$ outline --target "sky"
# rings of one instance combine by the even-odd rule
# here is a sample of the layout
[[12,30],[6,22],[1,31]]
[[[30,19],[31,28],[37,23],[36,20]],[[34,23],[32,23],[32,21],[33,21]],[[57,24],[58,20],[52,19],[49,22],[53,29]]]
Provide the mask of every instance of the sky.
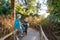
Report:
[[40,9],[38,11],[39,13],[37,14],[42,15],[47,12],[48,8],[47,7],[47,0],[39,0],[39,2],[41,5]]
[[41,5],[40,9],[38,10],[38,14],[44,16],[45,18],[51,13],[47,13],[48,9],[47,0],[38,0],[38,1]]

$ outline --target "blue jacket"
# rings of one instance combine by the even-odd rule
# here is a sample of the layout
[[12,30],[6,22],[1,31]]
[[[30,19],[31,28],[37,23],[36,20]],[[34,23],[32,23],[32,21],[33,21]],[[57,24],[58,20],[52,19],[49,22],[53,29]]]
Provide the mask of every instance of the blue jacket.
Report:
[[20,29],[21,25],[21,23],[19,18],[16,18],[14,24],[14,29]]

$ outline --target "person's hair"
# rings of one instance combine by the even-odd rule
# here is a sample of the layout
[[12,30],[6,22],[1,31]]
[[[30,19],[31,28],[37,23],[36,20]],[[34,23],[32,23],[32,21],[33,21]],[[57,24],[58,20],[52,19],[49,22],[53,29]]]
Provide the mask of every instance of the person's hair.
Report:
[[19,16],[21,16],[21,14],[17,14],[17,18]]

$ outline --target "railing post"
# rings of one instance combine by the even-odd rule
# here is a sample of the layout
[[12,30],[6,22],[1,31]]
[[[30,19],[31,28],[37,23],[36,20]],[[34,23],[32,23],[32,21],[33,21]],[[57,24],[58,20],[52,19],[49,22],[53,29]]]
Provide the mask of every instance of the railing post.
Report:
[[48,40],[48,39],[43,31],[42,27],[41,26],[40,24],[40,40]]
[[10,36],[18,31],[19,30],[16,30],[12,32],[0,39],[0,40],[4,40]]
[[16,31],[14,34],[14,40],[16,39]]
[[40,27],[40,40],[44,39],[43,38],[41,30],[41,25]]

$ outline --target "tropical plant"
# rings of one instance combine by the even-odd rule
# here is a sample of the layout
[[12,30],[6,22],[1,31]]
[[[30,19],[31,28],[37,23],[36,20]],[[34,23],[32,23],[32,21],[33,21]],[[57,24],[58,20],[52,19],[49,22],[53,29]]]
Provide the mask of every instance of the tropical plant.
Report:
[[51,12],[50,18],[52,18],[52,21],[57,22],[59,22],[60,24],[60,0],[48,0],[48,2],[49,8],[48,6],[49,10],[50,14]]
[[[35,0],[26,0],[28,1],[24,0],[26,2],[22,5],[21,3],[18,3],[16,6],[16,11],[21,13],[25,15],[30,15],[30,13],[35,14],[37,13],[37,8],[38,10],[37,5],[37,4]],[[22,1],[22,3],[23,3],[23,2]],[[25,7],[24,8],[24,6],[25,6]]]
[[7,15],[11,13],[11,9],[10,6],[11,6],[9,2],[9,1],[4,0],[0,0],[0,14],[2,14]]

